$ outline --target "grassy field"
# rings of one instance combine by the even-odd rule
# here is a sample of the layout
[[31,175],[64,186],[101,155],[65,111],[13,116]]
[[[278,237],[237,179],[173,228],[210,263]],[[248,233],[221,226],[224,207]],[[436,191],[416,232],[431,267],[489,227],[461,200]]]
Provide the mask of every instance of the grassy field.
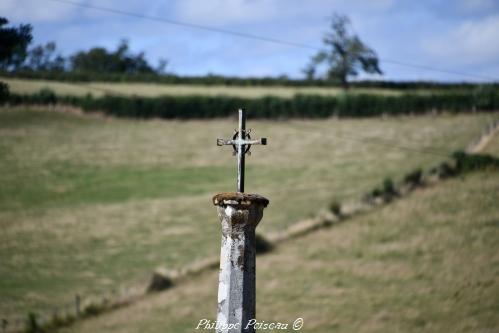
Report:
[[[216,212],[210,201],[212,195],[220,191],[234,190],[235,184],[235,160],[229,147],[220,148],[215,145],[215,138],[230,136],[235,125],[235,119],[204,121],[135,121],[48,111],[0,109],[0,263],[0,315],[23,315],[29,310],[46,310],[71,301],[75,293],[90,294],[107,291],[121,284],[128,284],[147,276],[158,265],[174,267],[211,255],[218,255],[220,230]],[[256,136],[268,136],[270,145],[254,147],[252,156],[247,159],[247,190],[270,197],[271,203],[259,228],[259,232],[278,230],[306,217],[313,216],[333,199],[342,200],[359,196],[388,176],[398,179],[412,169],[436,164],[445,157],[420,152],[421,149],[446,152],[465,147],[494,115],[476,115],[409,117],[349,120],[248,121]]]
[[[343,93],[343,89],[331,87],[281,87],[251,86],[247,87],[237,86],[226,86],[186,85],[135,83],[107,83],[103,82],[81,83],[76,83],[38,80],[18,79],[4,78],[0,77],[0,81],[6,82],[9,86],[11,91],[16,93],[29,94],[37,92],[43,88],[50,88],[59,95],[67,95],[82,96],[90,93],[95,96],[100,96],[106,93],[117,93],[127,95],[133,95],[153,97],[164,95],[180,96],[187,95],[196,95],[217,96],[221,95],[251,98],[257,98],[265,96],[292,97],[296,94],[311,94],[333,96]],[[404,92],[400,90],[385,88],[353,88],[348,91],[351,93],[361,93],[391,95],[399,95]],[[417,93],[428,93],[428,90],[422,89],[411,91]]]
[[[499,214],[497,207],[499,199],[499,172],[469,175],[413,193],[410,197],[332,228],[320,231],[281,246],[273,253],[257,258],[257,317],[258,321],[291,323],[298,317],[304,318],[303,332],[495,332],[499,329]],[[201,318],[214,320],[216,310],[217,272],[213,271],[192,279],[182,286],[145,299],[131,306],[80,323],[62,332],[68,333],[105,332],[193,332]]]

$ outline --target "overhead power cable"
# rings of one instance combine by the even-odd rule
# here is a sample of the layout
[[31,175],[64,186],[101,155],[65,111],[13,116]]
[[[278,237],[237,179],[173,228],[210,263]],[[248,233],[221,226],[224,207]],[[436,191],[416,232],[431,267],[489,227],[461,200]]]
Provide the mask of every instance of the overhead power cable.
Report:
[[[288,41],[267,37],[207,26],[152,16],[134,13],[117,9],[81,3],[69,0],[47,0],[50,1],[96,10],[127,16],[156,21],[174,25],[209,31],[268,42],[278,44],[314,50],[321,50],[316,46]],[[373,145],[377,145],[392,149],[403,150],[447,158],[452,154],[443,150],[432,148],[419,148],[402,145],[379,138],[370,138],[347,135],[339,135],[339,139],[361,142]],[[392,63],[397,65],[411,67],[425,70],[442,72],[450,74],[491,79],[495,78],[485,76],[440,69],[423,65],[414,64],[410,64],[390,59],[381,59],[387,63]],[[67,84],[79,86],[92,90],[98,91],[113,95],[126,96],[126,95],[113,90],[93,86],[82,83],[66,82]]]
[[[142,14],[126,11],[114,8],[92,5],[69,0],[47,0],[54,2],[95,10],[111,13],[119,15],[133,17],[143,19],[179,26],[208,31],[229,35],[277,44],[305,49],[322,50],[317,46],[270,37],[258,35],[242,32],[214,27],[188,22],[170,19],[162,17]],[[444,69],[426,65],[410,63],[392,59],[379,58],[381,62],[428,71],[437,72],[466,77],[470,77],[494,81],[498,81],[499,79],[491,76]]]

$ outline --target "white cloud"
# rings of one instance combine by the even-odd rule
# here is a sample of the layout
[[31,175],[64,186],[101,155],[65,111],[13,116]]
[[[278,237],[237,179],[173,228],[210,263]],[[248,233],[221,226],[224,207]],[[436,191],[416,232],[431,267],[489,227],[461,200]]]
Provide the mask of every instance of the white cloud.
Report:
[[489,63],[497,63],[499,58],[499,15],[495,15],[481,20],[466,21],[460,24],[455,30],[451,30],[444,34],[439,36],[431,37],[423,41],[422,48],[429,56],[442,63],[457,65],[483,65]]

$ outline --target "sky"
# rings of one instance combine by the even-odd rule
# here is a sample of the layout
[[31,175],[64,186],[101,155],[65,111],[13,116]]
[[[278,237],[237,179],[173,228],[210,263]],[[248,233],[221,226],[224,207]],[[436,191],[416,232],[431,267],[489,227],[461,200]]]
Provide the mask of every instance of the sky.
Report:
[[[276,39],[321,47],[323,35],[328,31],[330,19],[333,13],[347,15],[351,21],[353,31],[369,46],[377,52],[383,72],[383,76],[361,74],[360,79],[460,81],[486,82],[493,80],[499,81],[499,0],[399,0],[146,0],[69,0],[75,2],[120,10],[146,16],[151,16]],[[302,70],[317,51],[192,28],[83,8],[49,0],[0,0],[0,16],[5,16],[12,24],[27,23],[33,24],[34,45],[55,41],[60,52],[66,56],[78,51],[98,46],[114,49],[121,39],[127,39],[133,52],[144,51],[149,61],[154,65],[162,58],[168,60],[168,71],[181,75],[204,75],[208,73],[241,77],[287,75],[293,78],[303,78]],[[477,76],[465,76],[398,65],[392,61],[431,67],[454,72],[466,73]]]

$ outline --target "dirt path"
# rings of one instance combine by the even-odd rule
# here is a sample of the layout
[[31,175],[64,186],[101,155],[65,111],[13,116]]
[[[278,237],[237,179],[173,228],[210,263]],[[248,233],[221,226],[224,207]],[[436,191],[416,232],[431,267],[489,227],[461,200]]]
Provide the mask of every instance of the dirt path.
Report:
[[482,137],[478,143],[472,147],[469,151],[471,153],[477,153],[482,152],[495,135],[499,132],[499,126],[495,126],[489,133],[483,136]]

